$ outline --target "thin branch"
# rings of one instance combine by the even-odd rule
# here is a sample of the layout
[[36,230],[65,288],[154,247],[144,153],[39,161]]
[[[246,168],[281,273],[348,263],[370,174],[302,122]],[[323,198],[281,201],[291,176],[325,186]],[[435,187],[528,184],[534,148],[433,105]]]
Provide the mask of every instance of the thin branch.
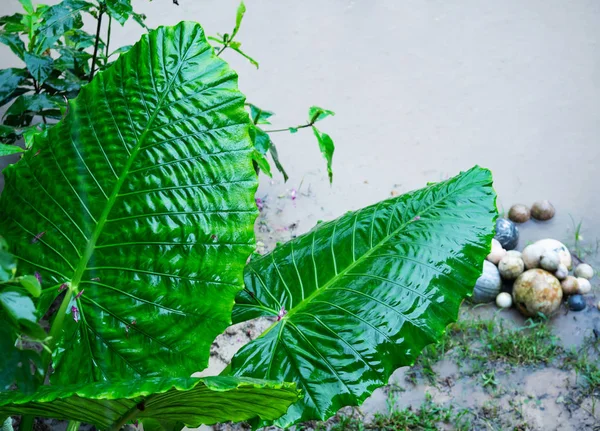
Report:
[[102,22],[102,18],[104,11],[104,5],[102,4],[99,8],[98,19],[95,43],[91,69],[90,74],[90,83],[94,76],[100,40],[100,35]]
[[269,133],[288,132],[290,132],[290,129],[301,129],[311,127],[314,125],[314,122],[309,122],[309,123],[302,125],[294,127],[290,127],[281,129],[265,130],[263,130],[264,132]]
[[107,59],[109,56],[109,48],[111,40],[112,26],[113,17],[109,15],[108,32],[107,37],[107,41],[105,49],[105,55]]

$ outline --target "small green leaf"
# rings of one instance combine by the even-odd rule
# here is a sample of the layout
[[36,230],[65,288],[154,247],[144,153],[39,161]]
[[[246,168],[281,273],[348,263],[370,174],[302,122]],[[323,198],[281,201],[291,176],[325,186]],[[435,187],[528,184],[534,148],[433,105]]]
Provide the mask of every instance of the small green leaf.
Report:
[[293,127],[289,127],[288,129],[291,134],[294,134],[298,132],[300,130],[297,128]]
[[285,413],[290,405],[299,399],[299,393],[294,384],[242,378],[219,377],[191,378],[165,378],[137,379],[114,382],[91,383],[86,385],[48,386],[41,387],[32,395],[15,392],[0,393],[0,415],[30,414],[50,418],[74,420],[91,424],[100,429],[118,429],[128,421],[154,419],[150,424],[152,429],[162,422],[170,426],[176,426],[174,419],[179,420],[189,427],[195,427],[229,421],[238,422],[258,418],[262,420],[273,420]]
[[269,149],[271,145],[271,140],[268,134],[261,129],[257,127],[252,127],[250,130],[250,136],[252,140],[253,144],[255,148],[260,154],[265,155]]
[[[17,262],[13,255],[4,249],[0,249],[0,283],[9,281],[13,279],[16,273],[17,266]],[[0,151],[2,147],[0,144]]]
[[256,67],[258,70],[259,68],[259,63],[254,59],[245,53],[240,49],[236,47],[230,45],[230,48],[237,52],[245,58],[250,61],[250,63]]
[[132,45],[125,45],[112,52],[109,56],[109,58],[115,55],[119,55],[127,52],[134,46]]
[[27,276],[22,276],[17,278],[17,280],[32,296],[36,298],[41,295],[41,286],[39,280],[35,276],[29,275],[25,275]]
[[26,50],[24,43],[18,34],[4,32],[0,32],[0,43],[1,43],[9,47],[13,53],[17,55],[21,60],[24,58],[24,54]]
[[309,121],[312,125],[313,124],[318,121],[320,121],[328,117],[329,116],[333,116],[336,114],[332,111],[328,110],[315,106],[313,106],[309,108]]
[[41,17],[42,26],[36,30],[37,36],[35,50],[38,55],[43,53],[48,49],[54,46],[55,44],[65,33],[74,29],[79,29],[83,27],[83,23],[80,12],[88,9],[92,6],[89,2],[70,0],[66,0],[44,10]]
[[27,77],[27,72],[25,69],[13,68],[0,70],[0,107],[6,103],[11,100],[15,92],[25,81]]
[[53,59],[49,56],[42,55],[42,56],[37,55],[26,52],[24,55],[24,60],[31,75],[37,81],[39,85],[43,84],[53,71]]
[[5,113],[5,123],[14,126],[21,126],[21,119],[25,116],[33,117],[35,115],[42,115],[48,118],[57,119],[61,119],[61,109],[65,103],[61,97],[55,96],[51,96],[43,93],[35,95],[31,94],[19,96]]
[[264,124],[271,125],[270,121],[267,120],[275,114],[271,111],[264,110],[252,104],[248,104],[250,111],[250,116],[252,120],[255,125]]
[[236,23],[235,27],[231,36],[231,39],[233,39],[239,30],[240,27],[245,13],[246,9],[245,5],[243,1],[241,1],[238,7],[236,15]]
[[280,162],[278,152],[276,147],[271,140],[271,145],[269,148],[269,152],[271,156],[272,157],[276,167],[283,176],[284,178],[284,183],[285,181],[286,183],[289,178],[285,170]]
[[106,4],[108,14],[118,21],[122,25],[124,25],[131,15],[133,8],[131,4],[131,0],[106,0],[105,4]]
[[33,14],[35,11],[35,10],[32,4],[31,0],[19,0],[19,1],[22,5],[25,11],[29,14]]
[[38,320],[36,308],[31,298],[25,292],[20,289],[11,287],[0,291],[0,308],[8,320],[26,334],[37,339],[42,339],[46,338],[46,334],[38,324]]
[[19,153],[24,151],[23,149],[15,145],[12,145],[0,144],[0,157],[6,156]]
[[332,160],[335,148],[333,141],[330,136],[325,133],[321,132],[314,126],[312,126],[314,134],[318,141],[319,147],[321,151],[327,162],[327,169],[330,182],[331,184],[333,175],[332,170]]
[[265,156],[255,149],[252,154],[252,157],[254,161],[261,171],[271,178],[272,178],[271,168],[269,163]]

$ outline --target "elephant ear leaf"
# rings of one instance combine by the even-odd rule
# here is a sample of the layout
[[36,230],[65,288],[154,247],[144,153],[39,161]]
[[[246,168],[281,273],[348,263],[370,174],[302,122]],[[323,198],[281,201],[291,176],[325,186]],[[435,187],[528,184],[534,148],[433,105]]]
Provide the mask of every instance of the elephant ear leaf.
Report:
[[476,167],[451,179],[345,215],[333,221],[317,225],[314,229],[250,263],[245,272],[245,289],[238,296],[234,312],[234,323],[262,316],[273,316],[276,322],[260,337],[242,348],[234,357],[227,374],[294,382],[304,391],[304,398],[293,405],[275,424],[282,427],[313,419],[325,420],[344,406],[359,405],[376,388],[386,384],[393,371],[402,366],[411,365],[424,347],[440,339],[448,324],[456,320],[461,302],[470,295],[489,251],[497,213],[490,171]]
[[27,414],[51,418],[73,420],[91,424],[100,429],[118,430],[133,420],[140,420],[144,425],[144,429],[155,430],[180,430],[184,425],[195,427],[228,421],[244,421],[257,417],[263,420],[273,420],[285,413],[288,407],[300,397],[294,384],[225,377],[208,377],[203,379],[193,378],[155,378],[93,383],[85,385],[69,385],[62,387],[44,386],[32,395],[15,392],[0,393],[0,416]]
[[53,384],[120,379],[143,376],[186,376],[207,366],[211,341],[229,325],[235,296],[243,285],[243,267],[254,246],[253,224],[257,214],[253,196],[258,183],[252,164],[252,143],[249,135],[250,121],[244,109],[244,96],[237,90],[237,76],[223,60],[217,59],[198,24],[184,22],[174,27],[162,27],[142,37],[141,41],[82,89],[78,97],[69,103],[67,116],[45,133],[35,137],[32,149],[25,152],[20,162],[5,169],[6,185],[0,200],[0,231],[11,245],[24,274],[38,272],[42,278],[41,315],[60,292],[66,292],[54,324]]

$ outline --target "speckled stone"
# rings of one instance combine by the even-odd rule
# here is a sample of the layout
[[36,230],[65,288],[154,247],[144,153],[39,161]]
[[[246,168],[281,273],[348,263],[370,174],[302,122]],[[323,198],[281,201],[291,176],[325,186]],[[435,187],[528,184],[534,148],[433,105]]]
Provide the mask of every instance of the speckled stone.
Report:
[[505,250],[511,250],[517,247],[519,237],[519,233],[518,229],[514,223],[507,219],[502,218],[498,218],[496,222],[496,233],[494,238],[497,239]]
[[498,265],[498,269],[502,279],[507,280],[515,280],[518,276],[524,272],[524,265],[523,260],[519,257],[515,257],[508,254],[500,260]]
[[526,205],[520,204],[514,204],[510,209],[508,213],[508,218],[512,221],[516,223],[523,223],[529,220],[531,216],[530,209]]
[[563,293],[559,280],[550,273],[541,269],[532,269],[525,272],[518,277],[514,284],[513,291],[513,301],[518,310],[524,315],[530,317],[537,316],[540,312],[547,316],[551,316],[559,307],[562,301]]
[[542,255],[544,251],[552,250],[558,253],[560,259],[560,263],[563,263],[568,269],[572,269],[572,258],[570,253],[568,249],[564,244],[557,240],[548,238],[549,239],[543,239],[535,242],[534,244],[542,248]]

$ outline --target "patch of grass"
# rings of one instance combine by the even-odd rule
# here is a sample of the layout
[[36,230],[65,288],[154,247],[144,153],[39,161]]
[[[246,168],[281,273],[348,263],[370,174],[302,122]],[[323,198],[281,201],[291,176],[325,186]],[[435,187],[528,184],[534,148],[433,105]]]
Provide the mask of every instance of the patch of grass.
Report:
[[554,336],[544,321],[534,321],[529,319],[526,326],[512,330],[506,330],[500,322],[498,330],[487,334],[486,341],[486,346],[489,354],[488,360],[504,361],[514,365],[531,365],[543,363],[547,363],[558,357],[563,351],[558,338]]

